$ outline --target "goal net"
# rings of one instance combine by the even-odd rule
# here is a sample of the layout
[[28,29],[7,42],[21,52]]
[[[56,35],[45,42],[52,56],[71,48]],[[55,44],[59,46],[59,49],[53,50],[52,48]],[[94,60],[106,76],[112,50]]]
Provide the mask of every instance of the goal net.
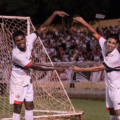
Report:
[[[60,79],[56,71],[42,72],[44,71],[37,71],[31,70],[31,74],[33,82],[34,90],[34,118],[38,119],[45,118],[52,116],[57,116],[74,115],[78,115],[82,114],[82,112],[76,113],[74,108],[68,96]],[[27,35],[33,32],[35,29],[29,17],[24,17],[4,16],[0,16],[0,119],[12,119],[13,106],[9,104],[9,87],[12,61],[11,59],[12,51],[14,44],[12,37],[13,32],[17,30],[21,30]],[[39,37],[34,44],[34,48],[31,57],[35,64],[40,63],[49,64],[53,65],[50,58],[45,49]],[[24,107],[23,105],[21,116],[21,118],[24,118]]]

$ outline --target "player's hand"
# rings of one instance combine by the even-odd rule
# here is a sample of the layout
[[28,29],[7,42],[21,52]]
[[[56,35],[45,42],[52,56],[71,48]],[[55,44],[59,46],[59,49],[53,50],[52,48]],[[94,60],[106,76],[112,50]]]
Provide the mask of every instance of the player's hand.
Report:
[[63,11],[56,11],[52,14],[57,15],[61,17],[68,16],[70,15]]
[[42,34],[46,29],[46,27],[40,27],[39,30],[39,34]]
[[80,67],[74,66],[70,68],[72,70],[76,72],[79,72],[80,71]]
[[85,21],[82,17],[74,17],[73,19],[83,24]]

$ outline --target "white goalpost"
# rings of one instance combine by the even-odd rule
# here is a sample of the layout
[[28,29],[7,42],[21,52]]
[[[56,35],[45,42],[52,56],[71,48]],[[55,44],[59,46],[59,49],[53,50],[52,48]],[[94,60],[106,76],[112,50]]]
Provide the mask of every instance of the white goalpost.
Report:
[[[62,118],[68,116],[66,117],[75,116],[79,116],[79,120],[81,120],[81,116],[83,113],[83,111],[76,112],[76,111],[70,100],[64,87],[56,71],[43,72],[31,70],[31,74],[34,88],[34,119],[38,120],[39,119],[44,119],[52,118],[51,120],[55,119],[57,117]],[[32,23],[30,17],[26,17],[6,16],[0,16],[0,67],[0,120],[8,120],[12,119],[13,106],[9,104],[9,84],[11,71],[11,67],[12,63],[11,58],[12,51],[14,44],[12,37],[13,32],[17,30],[21,30],[27,35],[35,31],[34,25]],[[40,63],[49,64],[53,65],[53,64],[42,42],[40,38],[38,38],[34,44],[34,48],[31,57],[35,64]],[[24,119],[24,106],[23,106],[21,115],[21,119]]]

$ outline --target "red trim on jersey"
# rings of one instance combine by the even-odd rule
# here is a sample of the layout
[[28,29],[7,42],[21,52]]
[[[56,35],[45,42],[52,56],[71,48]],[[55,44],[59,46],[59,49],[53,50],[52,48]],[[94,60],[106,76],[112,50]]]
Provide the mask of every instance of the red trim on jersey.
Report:
[[120,68],[120,66],[116,67],[114,68]]
[[31,62],[27,64],[24,68],[25,69],[26,69],[32,65],[33,63],[33,61],[31,61]]
[[97,39],[98,40],[103,36],[99,35]]
[[114,108],[106,108],[107,111],[114,110]]
[[15,99],[14,104],[22,105],[23,102],[19,101],[16,101]]

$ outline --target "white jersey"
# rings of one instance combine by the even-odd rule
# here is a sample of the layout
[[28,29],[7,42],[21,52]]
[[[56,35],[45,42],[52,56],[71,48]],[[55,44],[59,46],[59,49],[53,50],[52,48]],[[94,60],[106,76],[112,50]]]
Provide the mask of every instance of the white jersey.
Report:
[[106,85],[107,88],[111,89],[115,89],[119,87],[120,87],[120,70],[119,72],[120,64],[120,55],[116,47],[111,53],[109,53],[106,57],[107,50],[106,45],[107,47],[107,43],[106,39],[105,39],[102,37],[99,38],[99,43],[101,47],[102,51],[102,56],[103,54],[104,61],[103,65],[107,68],[106,73],[105,79]]
[[12,70],[12,74],[14,74],[19,77],[19,76],[24,75],[29,75],[29,70],[25,68],[27,68],[33,63],[30,58],[31,57],[31,53],[33,48],[33,42],[36,40],[37,36],[35,33],[33,33],[27,36],[26,37],[26,51],[24,52],[20,51],[17,47],[18,46],[15,46],[12,52],[12,63],[13,61]]
[[31,57],[31,53],[33,48],[33,44],[37,37],[37,34],[35,33],[33,33],[27,36],[26,37],[26,51],[24,52],[20,51],[17,47],[17,46],[14,47],[12,53],[12,63],[13,61],[11,76],[11,82],[13,82],[15,84],[21,83],[23,79],[24,80],[25,80],[23,84],[24,85],[29,83],[31,77],[30,76],[30,70],[25,68],[28,68],[32,63],[33,65],[33,63],[30,58]]

